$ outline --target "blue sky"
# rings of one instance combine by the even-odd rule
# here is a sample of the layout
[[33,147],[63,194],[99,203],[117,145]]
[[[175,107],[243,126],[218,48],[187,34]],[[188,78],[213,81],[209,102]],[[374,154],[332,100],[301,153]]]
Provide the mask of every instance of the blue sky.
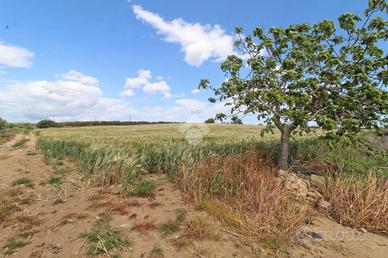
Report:
[[172,120],[176,121],[203,120],[225,109],[221,104],[213,105],[207,102],[208,92],[193,92],[201,78],[207,77],[215,84],[222,82],[224,77],[220,69],[220,61],[230,52],[233,33],[235,26],[243,26],[246,32],[250,32],[257,26],[283,26],[303,22],[315,23],[324,18],[335,19],[344,12],[361,13],[367,4],[367,0],[336,0],[314,1],[310,0],[234,1],[230,0],[218,1],[178,1],[102,0],[98,1],[86,0],[0,0],[0,116],[10,121],[34,121],[46,118],[61,120],[128,120],[129,116],[134,120]]

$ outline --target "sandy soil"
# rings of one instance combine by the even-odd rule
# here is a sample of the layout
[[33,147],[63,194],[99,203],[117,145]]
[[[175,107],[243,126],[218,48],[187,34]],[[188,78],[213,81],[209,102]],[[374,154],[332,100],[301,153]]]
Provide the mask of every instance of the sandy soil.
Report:
[[[61,175],[64,181],[62,185],[47,185],[47,179],[58,172],[43,162],[42,156],[36,148],[36,135],[18,135],[10,141],[0,146],[0,201],[12,203],[15,208],[4,217],[0,217],[0,249],[4,246],[9,238],[24,234],[27,245],[14,250],[12,257],[85,257],[88,243],[80,234],[91,231],[96,222],[108,217],[112,226],[119,229],[131,241],[131,247],[127,250],[120,250],[113,252],[123,257],[161,257],[150,251],[159,246],[165,257],[282,257],[387,257],[388,249],[388,238],[369,233],[364,233],[343,227],[326,218],[317,218],[312,225],[304,229],[301,239],[302,244],[279,254],[261,247],[221,226],[217,221],[202,211],[185,202],[181,193],[175,189],[171,183],[159,176],[150,176],[159,183],[154,196],[145,198],[120,196],[117,186],[105,187],[93,187],[82,181],[74,166],[66,162],[62,166],[67,168],[66,173]],[[218,240],[188,241],[182,246],[178,240],[186,223],[194,218],[201,218],[209,223],[218,235]],[[187,213],[185,220],[180,226],[178,231],[168,236],[162,236],[159,229],[162,224],[174,219],[178,210],[183,210]],[[23,177],[30,178],[35,186],[10,186],[14,180]],[[320,232],[324,239],[314,239],[307,232]],[[24,138],[29,139],[24,146],[14,148],[14,144]],[[3,256],[6,250],[1,250]],[[348,232],[349,236],[342,237]]]

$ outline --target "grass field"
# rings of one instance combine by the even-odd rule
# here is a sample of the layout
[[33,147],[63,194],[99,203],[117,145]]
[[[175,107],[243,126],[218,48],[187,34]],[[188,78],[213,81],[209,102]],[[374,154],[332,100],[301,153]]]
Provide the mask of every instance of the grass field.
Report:
[[[291,200],[275,178],[279,134],[268,135],[260,137],[262,127],[243,125],[194,125],[170,124],[166,125],[143,125],[66,128],[54,128],[39,130],[39,145],[47,161],[69,159],[77,163],[82,174],[97,185],[121,184],[124,193],[137,193],[140,187],[149,183],[142,181],[141,175],[148,173],[167,174],[171,180],[178,183],[179,187],[190,194],[198,204],[216,217],[230,226],[247,225],[247,230],[251,230],[253,225],[263,224],[268,225],[269,231],[261,230],[251,233],[276,235],[282,238],[286,235],[294,235],[295,231],[310,215],[310,210],[306,206]],[[344,224],[352,226],[361,226],[378,232],[386,230],[388,222],[384,215],[387,208],[388,192],[380,179],[388,175],[388,157],[384,151],[365,141],[356,143],[338,142],[331,149],[325,140],[314,134],[307,136],[298,136],[290,141],[290,168],[302,173],[323,172],[307,165],[314,160],[328,164],[330,172],[326,196],[333,204],[332,215]],[[196,139],[195,144],[190,144],[190,137]],[[372,207],[368,204],[374,198]]]

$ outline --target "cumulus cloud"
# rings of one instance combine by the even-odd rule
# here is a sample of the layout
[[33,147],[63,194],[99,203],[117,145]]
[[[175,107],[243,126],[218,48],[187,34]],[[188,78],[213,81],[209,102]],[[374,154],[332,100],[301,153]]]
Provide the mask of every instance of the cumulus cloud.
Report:
[[180,18],[169,21],[165,20],[157,14],[144,10],[140,5],[133,5],[133,11],[136,15],[136,18],[149,24],[156,29],[158,34],[163,35],[165,41],[180,44],[181,50],[185,55],[185,61],[191,65],[196,66],[200,66],[205,60],[212,59],[217,61],[224,60],[228,55],[233,53],[233,37],[225,33],[225,31],[218,25],[214,25],[212,26],[208,24],[204,25],[197,23],[190,23]]
[[136,89],[142,88],[143,92],[148,94],[152,94],[161,93],[166,99],[172,96],[170,92],[170,88],[167,83],[167,82],[163,80],[159,77],[159,81],[151,82],[152,76],[150,70],[139,70],[137,77],[130,77],[126,79],[124,88],[120,95],[125,96],[133,96]]
[[200,93],[201,90],[197,88],[194,88],[191,92],[193,93],[191,94],[196,94]]
[[32,64],[32,58],[34,57],[34,53],[27,49],[22,47],[12,45],[8,45],[0,42],[0,65],[2,65],[8,67],[29,68]]
[[73,120],[126,120],[131,109],[128,104],[118,99],[105,98],[99,86],[98,80],[93,77],[84,75],[76,71],[70,71],[62,75],[61,79],[53,81],[42,80],[22,82],[24,81],[3,83],[0,89],[0,115],[12,121],[34,121],[47,118],[54,118],[58,121]]

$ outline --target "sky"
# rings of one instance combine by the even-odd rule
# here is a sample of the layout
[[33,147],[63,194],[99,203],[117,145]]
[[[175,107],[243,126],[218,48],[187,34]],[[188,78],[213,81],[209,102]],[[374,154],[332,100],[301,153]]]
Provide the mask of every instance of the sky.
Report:
[[[324,19],[335,19],[342,13],[349,12],[361,14],[367,5],[367,0],[268,0],[212,0],[189,0],[185,1],[171,0],[156,1],[152,0],[0,0],[0,116],[12,122],[33,122],[43,119],[53,119],[57,121],[98,120],[201,121],[227,110],[222,103],[212,104],[207,101],[212,92],[196,90],[201,78],[209,78],[213,85],[220,85],[225,78],[220,66],[223,59],[233,52],[234,27],[242,26],[246,32],[251,32],[255,27],[288,26],[292,24],[306,22],[312,24]],[[256,119],[250,116],[243,118],[243,122],[256,123]]]

